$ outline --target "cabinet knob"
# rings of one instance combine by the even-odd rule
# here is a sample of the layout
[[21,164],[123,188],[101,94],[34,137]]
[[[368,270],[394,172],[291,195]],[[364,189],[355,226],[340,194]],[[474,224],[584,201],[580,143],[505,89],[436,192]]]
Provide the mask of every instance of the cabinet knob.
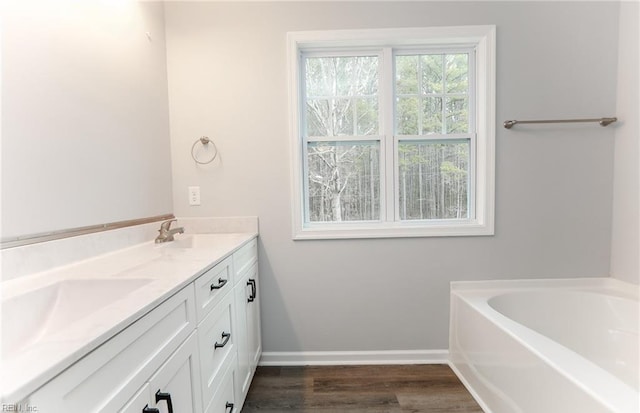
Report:
[[173,409],[171,396],[170,393],[164,393],[159,391],[161,390],[158,390],[155,395],[156,404],[157,403],[161,401],[166,401],[168,409],[168,413],[173,413]]

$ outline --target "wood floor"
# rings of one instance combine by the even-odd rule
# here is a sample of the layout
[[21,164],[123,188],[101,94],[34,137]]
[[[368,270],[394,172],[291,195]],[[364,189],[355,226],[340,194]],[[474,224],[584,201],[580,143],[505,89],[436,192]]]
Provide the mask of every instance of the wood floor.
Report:
[[315,413],[408,413],[437,412],[460,413],[482,413],[481,409],[452,371],[447,365],[394,365],[390,366],[326,366],[288,367],[258,367],[241,413],[300,413],[304,412]]

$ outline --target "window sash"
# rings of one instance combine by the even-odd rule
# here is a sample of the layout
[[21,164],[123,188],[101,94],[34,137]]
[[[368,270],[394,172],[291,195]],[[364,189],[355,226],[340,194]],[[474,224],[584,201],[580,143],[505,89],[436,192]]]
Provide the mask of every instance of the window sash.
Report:
[[[377,50],[347,50],[305,53],[301,54],[303,97],[301,104],[303,153],[304,171],[304,226],[342,225],[358,222],[378,223],[383,222],[402,222],[406,221],[421,222],[426,225],[435,219],[409,220],[400,218],[400,184],[399,143],[405,141],[458,141],[462,139],[469,139],[468,207],[466,220],[475,219],[475,104],[473,91],[475,85],[474,72],[475,67],[474,50],[470,48],[448,48],[442,47],[403,49],[387,47]],[[310,207],[309,160],[308,144],[315,142],[351,142],[350,141],[379,142],[380,188],[380,218],[376,220],[323,222],[311,221]],[[457,96],[469,97],[467,112],[469,133],[433,133],[422,135],[398,135],[396,131],[397,98],[403,96],[415,96],[396,93],[396,56],[426,55],[431,54],[443,55],[468,54],[468,93],[446,93],[446,81],[442,93],[428,95],[429,97],[438,96],[444,97]],[[383,134],[374,135],[308,136],[306,104],[308,100],[321,98],[334,99],[342,98],[349,99],[361,98],[365,95],[325,96],[306,96],[306,61],[310,58],[353,57],[359,56],[376,56],[378,60],[378,130]],[[443,106],[443,130],[446,126],[445,110]],[[386,170],[392,170],[393,174],[388,174]],[[446,75],[443,67],[442,76]]]
[[[375,48],[359,49],[345,48],[340,50],[314,51],[305,51],[300,54],[300,71],[301,103],[298,109],[302,120],[301,124],[302,152],[303,169],[302,173],[303,179],[303,225],[307,227],[320,227],[328,225],[337,225],[352,224],[360,222],[369,223],[379,223],[385,221],[386,211],[385,195],[387,191],[384,178],[386,171],[383,142],[385,137],[379,134],[383,129],[382,114],[386,111],[381,96],[382,81],[380,65],[383,61],[381,48]],[[322,222],[311,221],[310,204],[309,171],[309,155],[308,151],[309,143],[318,142],[352,142],[350,141],[367,142],[377,142],[379,150],[379,183],[380,201],[378,207],[379,219],[375,220]],[[320,98],[318,96],[308,97],[306,91],[306,59],[317,58],[350,57],[367,57],[375,56],[378,60],[378,91],[377,95],[347,95],[325,96],[329,99],[337,99],[341,98],[350,99],[364,98],[377,96],[378,112],[378,135],[348,135],[326,136],[308,136],[308,122],[306,110],[307,100]],[[357,123],[352,127],[357,130]]]

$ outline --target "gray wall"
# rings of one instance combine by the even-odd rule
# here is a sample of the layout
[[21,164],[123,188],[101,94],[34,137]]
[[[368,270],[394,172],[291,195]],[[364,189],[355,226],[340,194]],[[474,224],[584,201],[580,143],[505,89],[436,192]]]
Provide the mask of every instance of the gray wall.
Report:
[[1,221],[3,238],[164,214],[172,212],[171,181],[164,19],[164,7],[160,3],[43,1],[22,0],[2,2],[2,143],[1,166],[2,206]]
[[[262,279],[263,341],[265,351],[319,351],[440,349],[448,348],[449,281],[495,278],[580,277],[609,275],[613,165],[613,129],[590,125],[497,128],[496,236],[488,237],[307,241],[291,241],[288,114],[285,35],[287,31],[306,30],[487,24],[497,24],[497,120],[605,116],[615,113],[618,3],[433,2],[387,3],[167,3],[166,22],[175,215],[183,216],[257,215],[260,219],[260,272]],[[213,137],[220,151],[220,160],[206,167],[196,167],[188,154],[193,142],[200,134]],[[189,208],[187,200],[188,185],[202,186],[202,206]]]
[[640,84],[639,80],[640,72],[640,4],[636,2],[623,2],[620,8],[617,104],[616,111],[621,123],[616,127],[614,161],[613,210],[611,251],[611,276],[640,285],[640,169],[639,165],[640,155]]

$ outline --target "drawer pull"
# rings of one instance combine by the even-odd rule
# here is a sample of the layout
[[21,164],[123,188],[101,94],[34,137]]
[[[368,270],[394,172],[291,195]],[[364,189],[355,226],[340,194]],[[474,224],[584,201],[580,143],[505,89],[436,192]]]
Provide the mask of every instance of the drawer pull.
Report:
[[228,342],[231,336],[231,334],[229,333],[224,333],[223,331],[222,336],[223,340],[222,343],[215,342],[214,346],[214,350],[218,348],[223,348]]
[[234,404],[229,402],[227,402],[225,408],[225,413],[227,409],[231,409],[228,411],[232,412],[234,407]]
[[147,404],[142,410],[143,413],[160,413],[160,410],[156,408],[150,408]]
[[247,286],[251,286],[251,291],[250,295],[248,299],[248,302],[253,302],[257,296],[256,282],[255,279],[249,279],[247,282]]
[[210,289],[211,291],[222,288],[228,281],[227,279],[218,278],[218,283],[217,285],[213,284],[211,284]]
[[173,413],[173,409],[171,397],[170,393],[163,393],[158,390],[155,395],[156,404],[157,403],[161,401],[166,401],[168,409],[168,413]]

